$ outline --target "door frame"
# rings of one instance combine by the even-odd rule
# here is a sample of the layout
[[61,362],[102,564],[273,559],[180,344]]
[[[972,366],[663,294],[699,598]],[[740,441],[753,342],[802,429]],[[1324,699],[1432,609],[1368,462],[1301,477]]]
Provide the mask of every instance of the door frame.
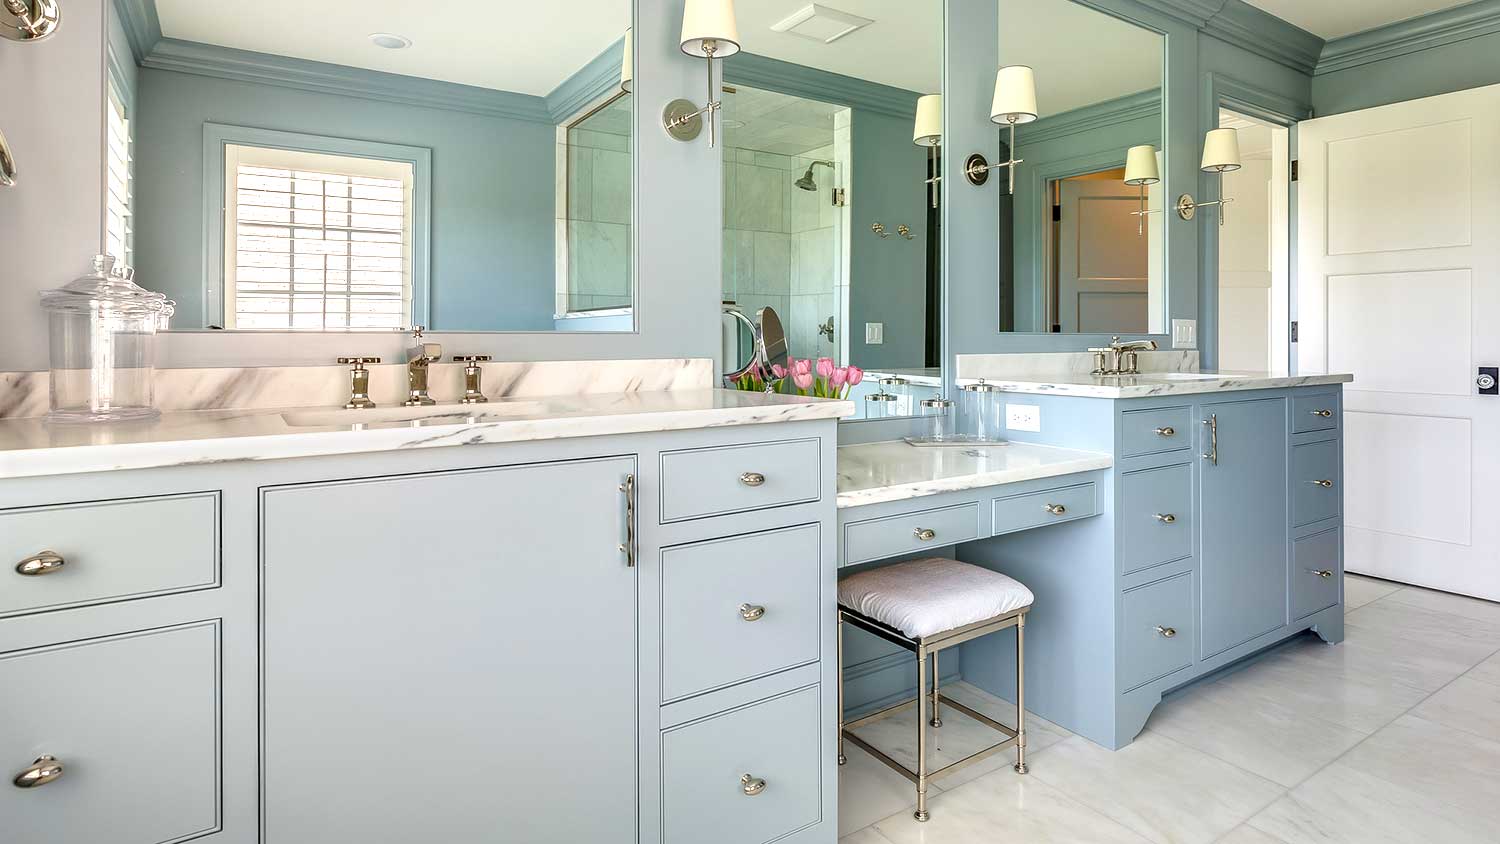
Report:
[[[1220,108],[1226,108],[1287,129],[1289,164],[1298,160],[1297,123],[1315,116],[1311,104],[1262,88],[1232,75],[1218,72],[1206,72],[1204,76],[1200,116],[1200,142],[1209,129],[1218,128]],[[1199,215],[1198,223],[1200,236],[1199,346],[1202,370],[1218,369],[1219,355],[1219,218],[1217,213]],[[1287,214],[1288,238],[1288,319],[1294,322],[1298,319],[1297,308],[1298,283],[1297,270],[1297,181],[1289,185]],[[1219,179],[1200,171],[1196,195],[1200,202],[1219,199]],[[1297,347],[1288,330],[1288,371],[1298,372]]]

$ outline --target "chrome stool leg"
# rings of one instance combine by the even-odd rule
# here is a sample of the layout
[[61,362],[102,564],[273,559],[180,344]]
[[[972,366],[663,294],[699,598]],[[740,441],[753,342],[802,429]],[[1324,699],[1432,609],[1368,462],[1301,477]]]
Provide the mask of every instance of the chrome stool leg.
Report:
[[930,816],[927,810],[928,767],[927,760],[928,695],[926,695],[928,666],[926,648],[919,645],[917,653],[918,680],[917,689],[917,718],[918,722],[917,761],[917,807],[913,817],[920,822],[926,822]]
[[837,615],[837,657],[838,689],[837,699],[838,713],[838,747],[837,764],[843,767],[847,762],[845,751],[844,726],[845,722],[844,695],[844,668],[843,663],[844,625],[842,613],[840,611]]
[[1017,774],[1027,774],[1029,770],[1025,759],[1026,747],[1025,712],[1024,688],[1025,682],[1024,651],[1024,633],[1026,622],[1026,613],[1021,613],[1017,619],[1016,630],[1017,649],[1016,654],[1017,673],[1016,714],[1016,735],[1017,760],[1013,768]]
[[935,728],[940,728],[943,724],[940,714],[940,703],[939,680],[940,676],[939,665],[939,651],[934,651],[931,656],[932,660],[932,691],[931,696],[932,716],[928,723]]

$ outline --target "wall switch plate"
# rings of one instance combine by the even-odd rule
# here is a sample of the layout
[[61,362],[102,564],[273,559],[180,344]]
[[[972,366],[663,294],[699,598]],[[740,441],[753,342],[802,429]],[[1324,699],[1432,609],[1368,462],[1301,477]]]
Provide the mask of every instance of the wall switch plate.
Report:
[[1172,323],[1173,349],[1197,349],[1197,327],[1196,320],[1184,319],[1173,319]]
[[865,323],[865,343],[868,345],[879,345],[883,344],[883,323]]
[[1041,414],[1039,406],[1019,404],[1006,404],[1006,429],[1011,430],[1033,432],[1041,432]]

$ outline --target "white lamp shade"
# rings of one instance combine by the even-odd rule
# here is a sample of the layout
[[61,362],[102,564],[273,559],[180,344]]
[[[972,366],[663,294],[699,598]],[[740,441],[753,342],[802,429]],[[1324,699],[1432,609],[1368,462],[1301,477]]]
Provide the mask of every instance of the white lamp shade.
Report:
[[634,62],[633,51],[633,28],[627,28],[624,41],[620,82],[620,89],[626,93],[631,93],[633,86],[633,68]]
[[917,103],[913,141],[917,146],[931,147],[939,145],[941,141],[943,121],[941,93],[921,96]]
[[1160,176],[1156,149],[1150,144],[1130,147],[1128,151],[1124,182],[1125,184],[1135,186],[1156,184],[1160,182]]
[[[696,57],[726,58],[738,52],[740,38],[737,26],[733,0],[686,0],[681,37],[681,49],[685,54]],[[713,48],[712,54],[707,47],[711,44]]]
[[992,120],[997,123],[1027,123],[1036,119],[1038,115],[1034,73],[1032,67],[1021,65],[1002,67],[998,72],[991,112]]
[[1204,151],[1200,168],[1205,171],[1223,172],[1241,169],[1241,162],[1237,131],[1231,128],[1210,129],[1205,138]]

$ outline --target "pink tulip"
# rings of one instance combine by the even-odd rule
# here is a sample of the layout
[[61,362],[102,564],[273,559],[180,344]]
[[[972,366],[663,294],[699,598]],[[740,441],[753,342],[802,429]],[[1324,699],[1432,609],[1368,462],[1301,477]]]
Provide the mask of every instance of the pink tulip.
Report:
[[851,364],[848,368],[848,383],[851,387],[859,385],[862,381],[864,376],[864,371],[860,368]]
[[791,361],[792,370],[794,374],[810,374],[812,371],[812,363],[811,359],[797,359],[793,358]]
[[837,367],[827,376],[831,387],[835,390],[842,388],[849,378],[849,367]]
[[780,364],[772,364],[771,369],[773,376],[777,379],[782,379],[786,377],[787,373],[787,369]]
[[816,371],[819,376],[826,378],[830,377],[835,368],[835,364],[832,358],[822,357],[817,360],[816,367]]
[[813,382],[814,378],[813,374],[809,371],[798,371],[793,373],[793,382],[799,390],[806,390],[810,388]]

